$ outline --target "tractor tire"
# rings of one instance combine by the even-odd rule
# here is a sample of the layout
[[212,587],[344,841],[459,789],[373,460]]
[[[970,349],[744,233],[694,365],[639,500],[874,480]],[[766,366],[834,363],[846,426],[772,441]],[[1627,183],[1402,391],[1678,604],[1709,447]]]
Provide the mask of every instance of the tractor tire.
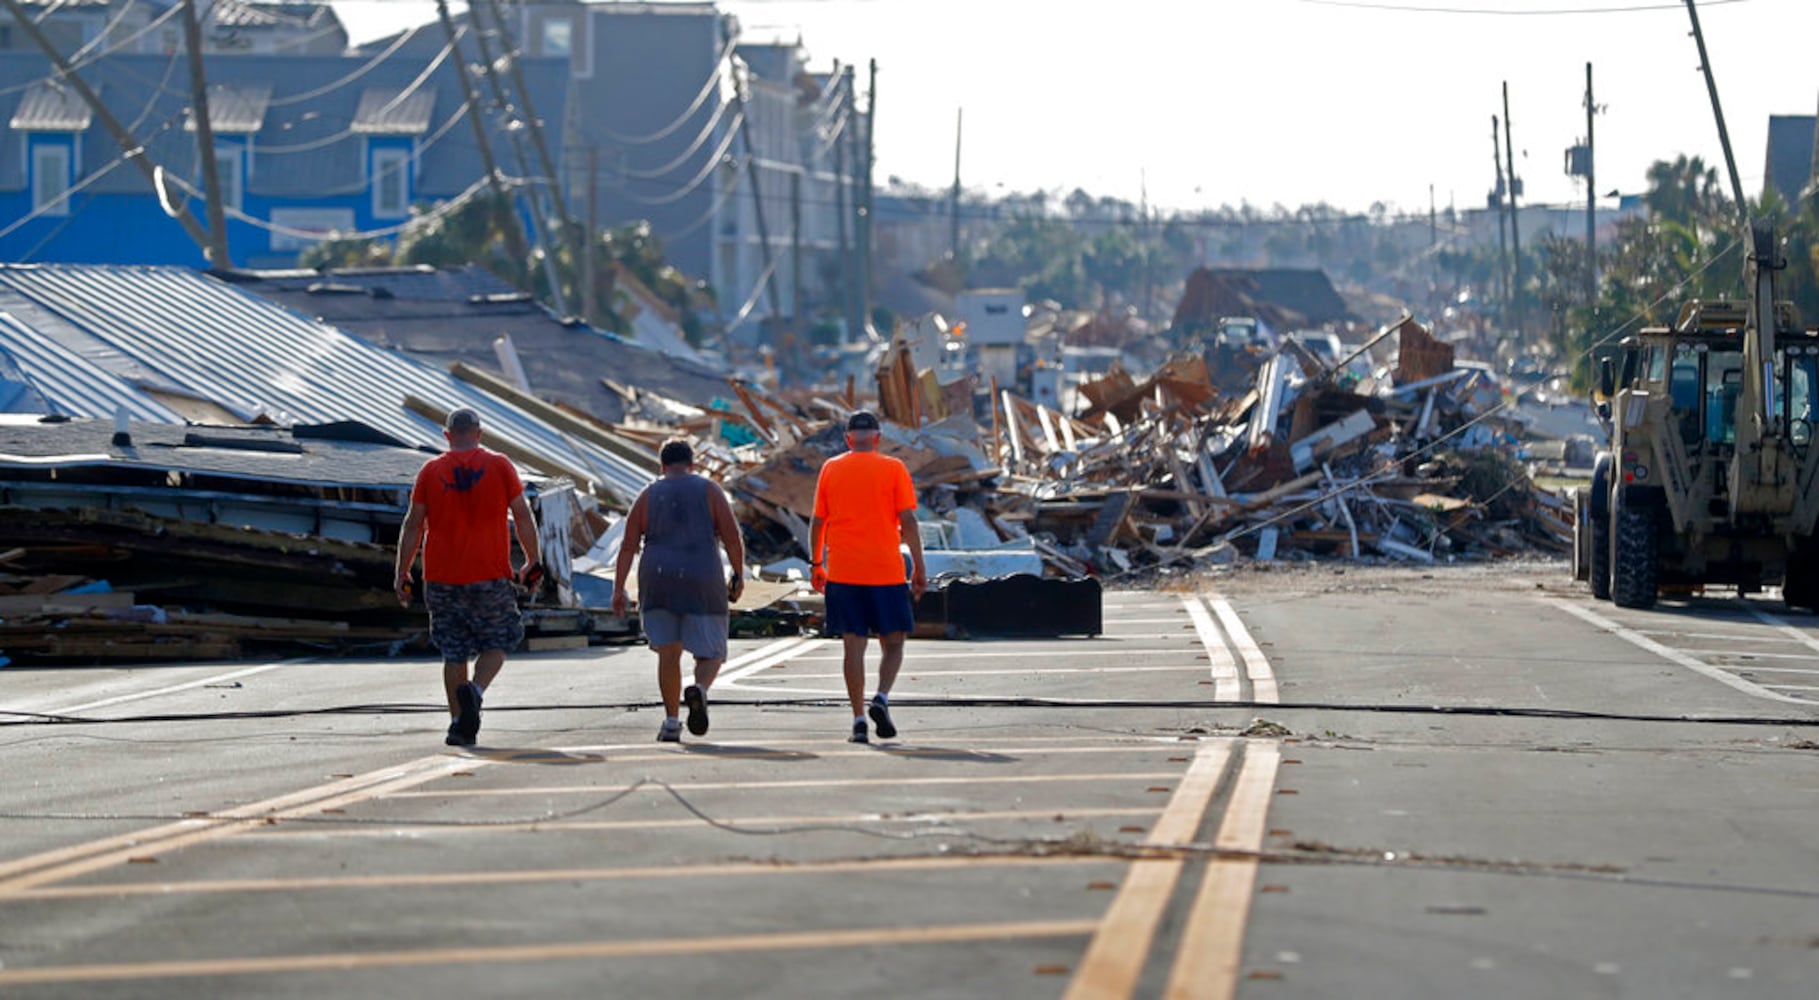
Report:
[[1651,508],[1637,508],[1618,503],[1613,510],[1611,573],[1611,596],[1614,604],[1623,608],[1646,609],[1656,605],[1659,589],[1659,564],[1658,511]]
[[1592,596],[1599,600],[1610,600],[1612,593],[1612,552],[1610,522],[1608,518],[1588,515],[1589,539],[1589,583]]

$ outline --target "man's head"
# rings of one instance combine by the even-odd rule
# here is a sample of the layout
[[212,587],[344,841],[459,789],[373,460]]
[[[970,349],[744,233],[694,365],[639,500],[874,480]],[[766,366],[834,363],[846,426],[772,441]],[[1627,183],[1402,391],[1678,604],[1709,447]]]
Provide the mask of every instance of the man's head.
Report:
[[445,422],[445,437],[453,450],[466,450],[478,446],[482,436],[480,416],[477,411],[468,407],[459,407],[449,412]]
[[849,416],[846,426],[846,440],[849,448],[856,451],[872,451],[877,448],[880,436],[881,426],[875,414],[865,410],[857,410]]
[[659,458],[663,471],[686,471],[693,467],[693,450],[689,442],[680,438],[671,438],[661,445]]

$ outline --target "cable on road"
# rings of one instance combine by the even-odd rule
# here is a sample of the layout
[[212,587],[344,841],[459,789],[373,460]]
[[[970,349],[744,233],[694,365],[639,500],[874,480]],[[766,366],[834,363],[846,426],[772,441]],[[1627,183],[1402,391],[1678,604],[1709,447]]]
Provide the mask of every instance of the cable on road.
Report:
[[[935,699],[906,696],[893,700],[893,705],[923,708],[1033,708],[1087,711],[1153,709],[1182,710],[1234,710],[1350,712],[1372,714],[1511,718],[1770,727],[1791,726],[1819,726],[1819,701],[1813,716],[1715,715],[1678,715],[1514,706],[1439,705],[1321,702],[1276,702],[1144,699],[1054,699],[1027,697],[972,697]],[[446,706],[425,704],[368,704],[304,709],[282,709],[192,713],[162,713],[107,718],[0,710],[0,729],[31,726],[119,725],[301,718],[329,716],[447,714]],[[569,711],[636,711],[663,707],[656,700],[600,703],[508,705],[487,708],[488,714]],[[715,707],[781,708],[845,706],[845,698],[826,697],[715,699]]]

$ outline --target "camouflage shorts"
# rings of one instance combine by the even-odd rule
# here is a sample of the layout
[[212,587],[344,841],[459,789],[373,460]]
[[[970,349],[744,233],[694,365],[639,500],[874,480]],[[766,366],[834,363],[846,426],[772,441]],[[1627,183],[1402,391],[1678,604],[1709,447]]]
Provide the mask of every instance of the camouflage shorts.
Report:
[[464,661],[479,653],[490,650],[514,650],[523,639],[524,627],[511,582],[505,578],[468,584],[426,583],[425,602],[430,614],[430,639],[440,650],[445,662]]

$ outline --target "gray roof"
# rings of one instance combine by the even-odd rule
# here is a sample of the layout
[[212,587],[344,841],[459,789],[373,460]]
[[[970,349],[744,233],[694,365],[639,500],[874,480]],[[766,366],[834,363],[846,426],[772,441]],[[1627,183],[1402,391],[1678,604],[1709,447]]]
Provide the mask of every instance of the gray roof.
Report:
[[[258,133],[263,128],[265,116],[272,97],[271,84],[232,85],[228,84],[211,84],[208,89],[209,119],[214,133],[248,135]],[[186,117],[185,128],[194,132],[195,123],[193,113]]]
[[436,96],[434,91],[422,90],[410,91],[393,87],[370,87],[362,92],[352,125],[353,132],[364,134],[421,135],[429,132]]
[[[0,347],[60,411],[88,416],[112,416],[113,408],[83,413],[85,395],[57,391],[82,365],[103,368],[131,386],[157,387],[211,401],[243,420],[287,424],[358,420],[406,444],[441,448],[441,427],[404,405],[408,395],[444,408],[465,405],[479,409],[489,434],[586,472],[627,501],[648,482],[652,471],[585,442],[574,441],[559,430],[435,368],[373,345],[209,276],[183,268],[43,265],[0,267],[0,312],[10,313],[17,322],[0,325]],[[47,356],[22,349],[37,338],[63,348]]]
[[[211,120],[219,132],[249,137],[254,153],[246,184],[250,195],[306,201],[366,191],[363,153],[375,130],[354,127],[369,92],[404,93],[425,73],[427,58],[402,50],[387,58],[298,55],[220,55],[206,59],[206,72],[222,97],[211,101]],[[180,55],[119,55],[100,59],[80,72],[117,117],[143,139],[151,161],[182,177],[195,176],[195,143],[188,131],[187,69]],[[391,110],[389,134],[420,135],[421,160],[415,193],[429,199],[450,197],[465,191],[482,176],[479,155],[454,67],[445,60],[412,91],[427,98],[407,98]],[[565,60],[525,58],[520,65],[553,147],[560,148],[567,89]],[[0,51],[0,119],[13,120],[35,84],[53,73],[41,52]],[[0,131],[0,190],[24,189],[24,135],[14,130]],[[122,150],[97,122],[81,133],[79,162],[90,172],[117,162]],[[149,182],[136,170],[125,166],[110,171],[86,189],[96,194],[151,194]],[[498,151],[511,149],[503,116],[489,114],[487,123]],[[428,99],[427,131],[405,132],[424,111]],[[501,164],[509,173],[519,172],[507,154]]]
[[88,128],[92,120],[92,110],[79,94],[66,85],[47,80],[32,84],[20,100],[11,118],[10,128],[20,131],[39,131],[62,132],[82,131]]
[[510,333],[534,392],[614,422],[624,418],[624,399],[604,386],[603,379],[650,390],[697,406],[731,394],[723,373],[699,363],[670,357],[582,324],[566,324],[498,278],[479,267],[443,269],[258,273],[240,276],[240,287],[379,345],[398,349],[440,369],[457,360],[495,372],[499,366],[493,344],[501,333]]
[[400,445],[334,439],[340,428],[222,427],[129,422],[130,444],[115,445],[113,420],[13,417],[0,419],[0,471],[106,467],[152,471],[179,471],[213,477],[329,488],[408,489],[428,456],[425,451]]

